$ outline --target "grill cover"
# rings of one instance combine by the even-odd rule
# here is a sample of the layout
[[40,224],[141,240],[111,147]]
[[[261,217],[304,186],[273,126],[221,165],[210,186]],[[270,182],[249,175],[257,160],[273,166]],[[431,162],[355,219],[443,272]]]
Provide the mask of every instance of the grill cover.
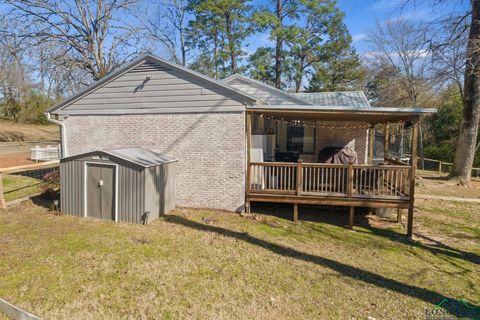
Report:
[[318,158],[318,162],[321,163],[344,164],[347,164],[351,162],[357,165],[358,159],[357,154],[355,150],[349,146],[345,146],[343,147],[327,147],[323,149],[319,152]]

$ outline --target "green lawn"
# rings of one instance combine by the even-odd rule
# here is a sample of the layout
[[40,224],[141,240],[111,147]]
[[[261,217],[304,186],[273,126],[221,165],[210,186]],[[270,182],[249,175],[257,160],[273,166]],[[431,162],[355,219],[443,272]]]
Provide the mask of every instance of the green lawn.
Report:
[[14,174],[6,174],[3,178],[4,197],[7,202],[36,194],[42,192],[42,188],[43,182],[41,179],[37,179],[25,176],[18,175]]
[[[147,226],[98,221],[67,216],[56,216],[38,204],[28,201],[0,213],[0,296],[46,319],[95,319],[175,319],[179,318],[212,319],[365,319],[424,319],[426,310],[431,310],[445,298],[450,299],[446,309],[459,314],[467,309],[470,319],[480,316],[480,271],[480,212],[474,204],[424,200],[417,203],[414,243],[404,242],[404,231],[401,225],[374,217],[358,217],[354,231],[343,228],[347,215],[343,212],[321,212],[312,208],[301,208],[300,219],[318,217],[320,221],[302,221],[297,223],[275,216],[260,214],[256,218],[210,210],[180,209]],[[279,206],[274,210],[280,215],[291,216],[291,208]],[[469,306],[458,306],[453,298],[467,300]],[[257,211],[265,212],[268,208],[257,207]]]

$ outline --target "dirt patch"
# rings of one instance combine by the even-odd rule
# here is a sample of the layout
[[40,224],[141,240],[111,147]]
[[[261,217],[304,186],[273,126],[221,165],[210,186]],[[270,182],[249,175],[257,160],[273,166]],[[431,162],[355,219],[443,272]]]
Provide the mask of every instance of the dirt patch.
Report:
[[447,174],[425,171],[419,171],[419,176],[417,179],[418,194],[425,194],[437,196],[445,196],[465,198],[473,198],[480,199],[480,180],[476,179],[472,179],[471,186],[465,187],[456,183],[449,181]]
[[33,161],[29,160],[29,156],[31,156],[27,153],[18,153],[16,154],[0,155],[0,168],[6,168],[10,167],[24,165],[31,164],[35,163]]

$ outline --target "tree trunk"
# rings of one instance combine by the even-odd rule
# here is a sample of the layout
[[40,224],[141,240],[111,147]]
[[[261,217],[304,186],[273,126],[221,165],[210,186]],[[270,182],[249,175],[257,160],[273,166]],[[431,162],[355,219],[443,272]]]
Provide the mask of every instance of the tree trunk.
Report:
[[228,47],[230,52],[231,68],[231,73],[234,74],[237,72],[237,64],[236,60],[235,43],[234,38],[232,32],[231,22],[231,18],[229,14],[227,12],[225,15],[226,29],[227,37],[229,44],[228,42]]
[[304,56],[303,55],[300,59],[299,64],[299,70],[297,70],[297,73],[295,79],[295,91],[296,93],[300,92],[302,83],[305,66],[304,67],[306,57]]
[[185,45],[184,34],[183,30],[179,30],[180,40],[181,58],[182,66],[186,67],[186,53],[187,51]]
[[[283,58],[283,36],[281,33],[276,36],[275,59],[275,82],[274,84],[276,88],[281,88],[281,78],[283,70],[282,62]],[[283,9],[282,0],[276,0],[276,13],[278,21],[279,26],[278,24],[277,28],[283,28]]]
[[474,159],[480,118],[480,20],[480,0],[472,0],[472,17],[467,48],[467,59],[464,84],[463,115],[463,119],[457,144],[453,168],[451,173],[450,178],[458,180],[461,184],[469,184],[471,177],[471,171]]

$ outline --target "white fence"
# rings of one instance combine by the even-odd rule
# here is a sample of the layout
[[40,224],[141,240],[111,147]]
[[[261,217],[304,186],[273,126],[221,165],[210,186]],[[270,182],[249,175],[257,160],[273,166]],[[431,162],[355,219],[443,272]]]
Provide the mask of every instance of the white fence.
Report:
[[56,160],[60,158],[61,150],[61,149],[60,145],[54,146],[47,145],[46,147],[38,145],[31,149],[31,155],[30,159],[34,161],[45,161]]

